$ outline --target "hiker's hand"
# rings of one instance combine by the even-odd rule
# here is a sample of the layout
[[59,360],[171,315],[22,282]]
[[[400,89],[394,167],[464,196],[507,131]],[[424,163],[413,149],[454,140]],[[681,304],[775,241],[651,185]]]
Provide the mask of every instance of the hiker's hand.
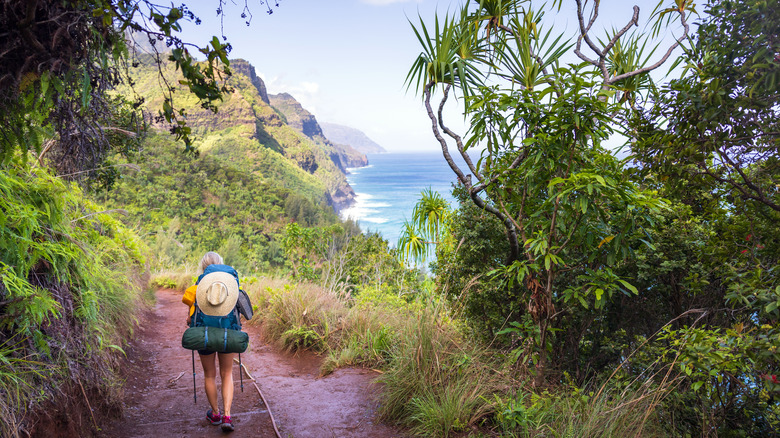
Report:
[[191,322],[191,316],[188,316],[186,320],[186,324],[189,326]]

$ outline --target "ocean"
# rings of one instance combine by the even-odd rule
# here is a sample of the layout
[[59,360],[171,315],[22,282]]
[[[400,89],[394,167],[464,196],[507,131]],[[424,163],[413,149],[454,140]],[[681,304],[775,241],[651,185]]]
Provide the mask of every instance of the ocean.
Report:
[[441,152],[430,153],[402,153],[368,154],[369,166],[360,168],[350,168],[346,178],[356,193],[356,204],[339,212],[343,219],[350,217],[358,222],[362,230],[378,232],[389,242],[391,247],[396,247],[404,221],[411,219],[413,209],[420,197],[423,190],[429,188],[440,193],[454,208],[455,202],[451,194],[456,177],[443,158]]

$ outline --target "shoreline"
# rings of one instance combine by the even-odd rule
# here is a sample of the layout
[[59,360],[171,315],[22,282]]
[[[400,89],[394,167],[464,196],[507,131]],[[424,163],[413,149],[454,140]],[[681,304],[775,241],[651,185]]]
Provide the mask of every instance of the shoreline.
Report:
[[330,195],[331,205],[334,211],[341,220],[345,220],[342,216],[342,212],[351,208],[357,204],[357,194],[347,179],[348,176],[353,169],[361,169],[371,167],[372,165],[368,159],[367,154],[363,154],[365,158],[365,165],[359,166],[345,167],[345,173],[343,174],[345,178],[346,186],[349,190],[347,198],[347,202],[337,202],[333,199],[333,195]]

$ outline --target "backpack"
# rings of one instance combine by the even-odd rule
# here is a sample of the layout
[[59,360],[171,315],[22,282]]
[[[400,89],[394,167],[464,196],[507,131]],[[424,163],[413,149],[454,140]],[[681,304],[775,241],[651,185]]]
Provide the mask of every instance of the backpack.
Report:
[[247,333],[242,331],[237,307],[227,315],[221,316],[212,316],[203,314],[196,304],[190,327],[184,333],[182,337],[182,347],[192,350],[209,350],[222,353],[241,353],[247,350],[249,338]]
[[[190,327],[184,333],[182,337],[182,346],[187,349],[194,350],[209,350],[224,353],[240,353],[245,351],[248,345],[248,334],[242,331],[239,313],[242,306],[239,299],[234,307],[227,315],[217,316],[204,314],[200,309],[196,299],[194,303],[194,312],[191,319]],[[243,291],[239,291],[239,297],[241,296]],[[251,312],[251,302],[249,306]],[[197,280],[200,281],[202,277]]]
[[236,307],[239,313],[248,321],[253,318],[253,307],[249,298],[247,294],[243,289],[239,289],[239,293]]
[[235,330],[241,330],[242,326],[240,322],[238,304],[229,314],[222,316],[217,316],[207,315],[200,311],[197,303],[194,303],[195,310],[192,316],[190,327],[208,327],[223,328]]

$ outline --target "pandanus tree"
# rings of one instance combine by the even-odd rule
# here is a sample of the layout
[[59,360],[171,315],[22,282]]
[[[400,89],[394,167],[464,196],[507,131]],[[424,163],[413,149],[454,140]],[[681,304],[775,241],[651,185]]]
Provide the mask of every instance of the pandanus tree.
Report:
[[[504,279],[506,287],[523,287],[526,315],[515,315],[514,330],[533,339],[533,351],[527,356],[535,365],[535,385],[542,385],[548,365],[548,353],[554,340],[550,329],[577,310],[600,309],[618,294],[635,294],[638,290],[612,270],[641,243],[654,212],[664,206],[661,199],[628,179],[624,163],[602,144],[615,133],[627,134],[616,121],[627,116],[636,98],[650,82],[649,73],[670,60],[674,48],[687,39],[691,2],[679,0],[671,8],[658,10],[652,15],[659,27],[680,20],[680,35],[662,54],[654,57],[655,49],[644,55],[648,39],[629,31],[639,24],[639,8],[635,6],[628,24],[600,39],[591,36],[601,5],[575,0],[579,29],[573,42],[544,28],[544,11],[532,10],[530,0],[498,0],[465,3],[458,12],[436,19],[430,28],[422,18],[413,27],[423,49],[407,75],[407,84],[420,94],[444,158],[473,203],[502,222],[510,248],[503,265],[492,273]],[[451,96],[460,99],[469,127],[465,133],[456,133],[447,122],[445,108]],[[466,166],[458,166],[452,155],[459,154]],[[567,57],[583,62],[565,64]],[[562,7],[565,2],[556,0],[552,6]],[[480,154],[475,161],[469,153]]]
[[423,263],[439,245],[453,245],[452,237],[449,231],[452,212],[450,205],[439,193],[429,188],[422,191],[420,199],[413,209],[411,221],[406,221],[403,226],[397,247],[399,248],[398,255],[401,261],[407,263],[413,261],[417,263]]

